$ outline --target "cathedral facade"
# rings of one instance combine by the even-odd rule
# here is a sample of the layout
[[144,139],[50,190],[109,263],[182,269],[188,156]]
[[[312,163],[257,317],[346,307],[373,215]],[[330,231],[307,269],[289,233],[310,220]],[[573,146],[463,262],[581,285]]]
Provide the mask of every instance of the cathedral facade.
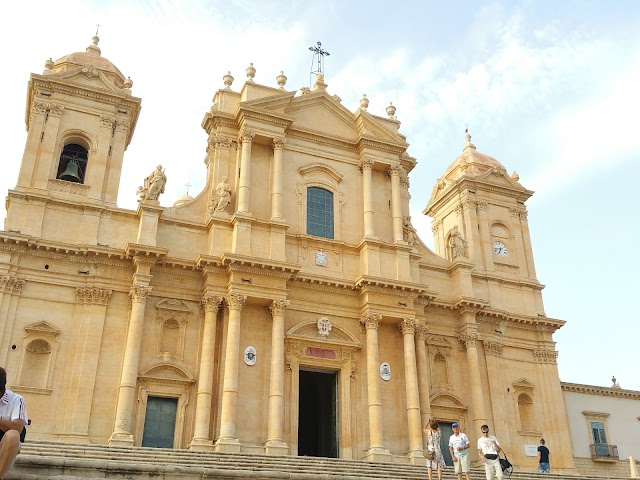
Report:
[[278,87],[258,85],[251,66],[240,89],[232,89],[233,78],[227,74],[201,124],[208,134],[205,189],[194,197],[182,197],[170,208],[159,204],[169,172],[154,164],[138,190],[138,210],[119,209],[116,203],[127,146],[132,140],[142,101],[131,93],[132,82],[101,54],[97,36],[87,50],[47,62],[43,75],[32,74],[27,94],[27,139],[16,187],[8,193],[6,227],[0,234],[0,361],[8,369],[10,388],[26,397],[32,422],[28,436],[35,439],[217,451],[316,456],[424,464],[425,424],[434,417],[445,433],[458,421],[471,440],[473,459],[481,425],[488,423],[515,465],[533,470],[538,460],[529,453],[543,435],[553,452],[554,472],[575,472],[552,335],[565,322],[546,316],[535,271],[525,203],[532,194],[496,160],[478,152],[468,136],[462,152],[437,181],[424,213],[433,217],[435,253],[420,241],[409,216],[409,180],[415,164],[391,105],[385,118],[368,113],[366,97],[354,113],[345,108],[319,75],[314,87],[288,92],[284,75],[277,76]]

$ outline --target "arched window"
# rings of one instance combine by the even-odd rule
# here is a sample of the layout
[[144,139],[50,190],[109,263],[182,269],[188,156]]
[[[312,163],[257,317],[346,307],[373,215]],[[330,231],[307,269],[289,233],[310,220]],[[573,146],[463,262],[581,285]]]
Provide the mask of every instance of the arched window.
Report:
[[62,180],[78,183],[84,183],[84,179],[87,165],[88,153],[87,149],[80,145],[74,143],[65,145],[61,154],[56,178]]
[[334,217],[333,194],[331,191],[318,187],[307,187],[307,234],[315,236],[334,239]]
[[524,431],[534,431],[536,428],[535,421],[534,408],[533,402],[530,396],[522,392],[518,397],[518,406],[521,425],[521,429]]

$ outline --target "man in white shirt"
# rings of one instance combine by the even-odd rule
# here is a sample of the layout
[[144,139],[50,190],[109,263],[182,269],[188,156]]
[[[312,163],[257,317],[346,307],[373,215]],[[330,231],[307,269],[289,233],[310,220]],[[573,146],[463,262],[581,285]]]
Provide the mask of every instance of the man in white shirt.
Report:
[[466,476],[466,480],[470,480],[470,462],[468,452],[470,444],[466,435],[460,431],[459,423],[453,422],[452,427],[454,434],[450,436],[449,443],[449,450],[454,463],[454,470],[458,477],[458,480],[462,480],[462,473],[464,472]]
[[27,424],[28,420],[24,398],[6,389],[6,370],[0,367],[0,472],[0,480],[4,477],[5,473],[10,469],[14,462],[16,457],[20,451],[21,443],[21,433]]
[[482,437],[478,439],[477,446],[479,455],[485,467],[486,480],[493,480],[493,473],[495,470],[495,475],[498,480],[502,480],[503,474],[499,460],[498,453],[501,450],[500,445],[496,437],[492,435],[489,435],[489,428],[486,424],[481,426]]

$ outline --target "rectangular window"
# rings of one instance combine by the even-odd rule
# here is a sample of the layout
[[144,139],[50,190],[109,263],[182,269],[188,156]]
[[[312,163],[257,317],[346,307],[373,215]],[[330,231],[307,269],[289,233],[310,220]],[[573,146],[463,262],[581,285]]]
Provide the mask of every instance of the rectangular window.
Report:
[[603,422],[591,421],[591,427],[592,433],[596,455],[601,456],[608,456],[609,454],[608,446],[605,431],[605,426]]
[[331,191],[317,187],[307,187],[307,234],[332,239],[334,238],[333,201],[333,194]]

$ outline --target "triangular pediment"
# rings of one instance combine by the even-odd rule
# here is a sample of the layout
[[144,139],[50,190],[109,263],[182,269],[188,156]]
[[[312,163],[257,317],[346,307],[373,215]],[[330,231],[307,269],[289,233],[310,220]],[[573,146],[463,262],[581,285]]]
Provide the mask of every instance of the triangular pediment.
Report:
[[512,383],[513,388],[528,389],[533,389],[534,385],[525,378],[520,378]]
[[123,91],[114,85],[113,81],[108,78],[105,74],[92,65],[86,65],[84,66],[80,66],[61,73],[53,73],[46,76],[46,80],[55,80],[62,81],[80,86],[96,89],[105,90],[112,92],[118,92]]
[[286,114],[294,119],[291,128],[322,133],[354,142],[359,137],[353,114],[336,99],[323,92],[321,93],[311,93],[294,98],[285,111]]
[[427,344],[433,346],[446,347],[451,348],[451,344],[448,340],[441,336],[436,335],[432,335],[427,338]]
[[163,299],[156,304],[156,308],[162,310],[166,310],[184,312],[190,313],[192,311],[189,307],[184,301],[177,299]]
[[385,141],[407,145],[405,140],[397,131],[397,124],[392,124],[396,131],[392,131],[389,127],[387,120],[370,114],[360,109],[356,114],[356,123],[361,137],[374,138],[379,141]]
[[57,336],[61,332],[46,321],[40,321],[25,327],[25,331],[29,334],[52,335]]

